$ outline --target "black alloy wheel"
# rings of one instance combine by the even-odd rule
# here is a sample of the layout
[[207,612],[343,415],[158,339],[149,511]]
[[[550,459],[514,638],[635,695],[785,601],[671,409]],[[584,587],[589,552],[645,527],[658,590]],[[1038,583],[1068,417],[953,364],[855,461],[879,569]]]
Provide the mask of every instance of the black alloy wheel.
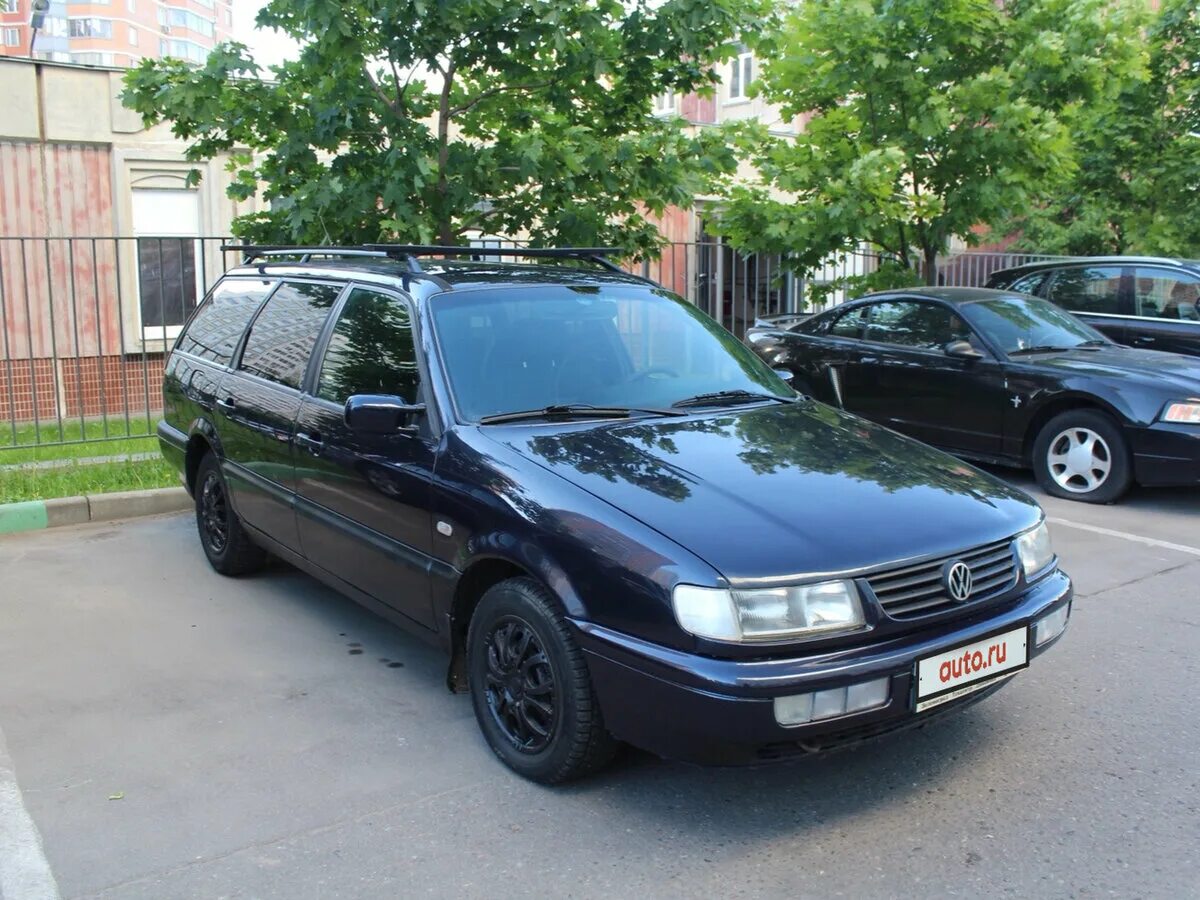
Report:
[[199,465],[194,490],[196,522],[201,544],[209,562],[216,571],[231,576],[246,574],[262,568],[266,560],[267,553],[251,540],[232,506],[227,485],[216,456],[210,452],[204,456]]

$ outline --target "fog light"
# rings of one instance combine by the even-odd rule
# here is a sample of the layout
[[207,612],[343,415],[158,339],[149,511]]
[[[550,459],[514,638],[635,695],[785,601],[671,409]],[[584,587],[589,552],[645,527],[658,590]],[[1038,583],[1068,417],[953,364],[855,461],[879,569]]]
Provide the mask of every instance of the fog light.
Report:
[[1066,604],[1040,619],[1034,623],[1034,640],[1035,646],[1040,646],[1057,637],[1064,632],[1068,622],[1070,611],[1070,604]]
[[799,725],[811,721],[812,717],[813,697],[811,693],[795,695],[775,698],[774,703],[775,716],[778,723],[786,726]]
[[867,682],[810,693],[774,698],[774,709],[776,720],[780,725],[795,726],[881,707],[889,701],[890,679],[885,677]]

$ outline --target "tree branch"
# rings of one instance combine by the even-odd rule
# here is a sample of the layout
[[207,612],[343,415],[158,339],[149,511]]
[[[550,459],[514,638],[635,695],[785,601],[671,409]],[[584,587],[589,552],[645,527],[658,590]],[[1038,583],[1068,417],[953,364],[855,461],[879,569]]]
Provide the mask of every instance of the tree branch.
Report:
[[508,85],[499,86],[484,91],[466,103],[449,110],[449,115],[453,117],[468,111],[486,99],[506,91],[531,91],[547,87],[553,84],[553,79],[541,82],[528,84]]
[[398,119],[402,114],[397,102],[390,99],[370,71],[368,64],[364,62],[363,67],[363,71],[370,85],[377,96]]

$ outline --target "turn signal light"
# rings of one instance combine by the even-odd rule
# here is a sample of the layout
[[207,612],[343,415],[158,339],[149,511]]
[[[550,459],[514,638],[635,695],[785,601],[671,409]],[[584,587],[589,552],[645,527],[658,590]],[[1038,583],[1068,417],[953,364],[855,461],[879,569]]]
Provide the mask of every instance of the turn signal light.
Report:
[[886,706],[890,691],[890,679],[885,677],[866,682],[814,692],[774,698],[774,711],[777,722],[784,726],[795,726]]

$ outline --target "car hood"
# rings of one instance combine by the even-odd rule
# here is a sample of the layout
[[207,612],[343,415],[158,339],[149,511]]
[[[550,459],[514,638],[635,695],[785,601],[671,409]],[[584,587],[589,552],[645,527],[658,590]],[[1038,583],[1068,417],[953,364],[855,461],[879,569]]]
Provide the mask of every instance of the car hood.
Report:
[[491,426],[487,435],[677,542],[736,583],[874,566],[934,554],[951,553],[1010,536],[1037,523],[1042,511],[1026,494],[941,452],[823,404],[805,400],[795,404],[732,409],[694,415],[684,419],[662,418],[573,426]]
[[1184,391],[1190,396],[1200,396],[1200,358],[1160,351],[1128,348],[1119,346],[1090,350],[1071,350],[1026,357],[1014,357],[1015,361],[1041,368],[1130,381],[1140,383],[1151,383]]

